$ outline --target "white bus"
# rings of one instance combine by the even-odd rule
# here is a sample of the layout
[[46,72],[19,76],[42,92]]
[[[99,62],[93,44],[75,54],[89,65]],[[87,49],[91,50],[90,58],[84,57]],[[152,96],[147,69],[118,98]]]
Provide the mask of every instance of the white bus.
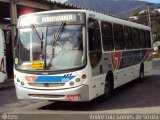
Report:
[[89,101],[95,98],[99,97],[104,99],[108,98],[112,90],[139,77],[141,81],[144,77],[144,72],[152,68],[152,60],[151,56],[152,52],[151,45],[151,37],[150,28],[146,26],[124,20],[107,15],[87,10],[54,10],[52,11],[48,11],[29,14],[21,16],[18,21],[17,28],[18,28],[17,39],[15,45],[15,55],[14,80],[18,99],[41,99],[57,101]]
[[6,50],[6,46],[4,36],[4,34],[1,28],[0,30],[0,83],[2,83],[6,80],[7,76],[6,67],[6,53],[5,55]]

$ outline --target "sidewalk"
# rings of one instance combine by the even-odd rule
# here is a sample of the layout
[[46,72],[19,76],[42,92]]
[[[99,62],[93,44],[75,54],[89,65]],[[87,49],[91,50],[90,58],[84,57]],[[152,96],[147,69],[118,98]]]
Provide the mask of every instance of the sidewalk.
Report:
[[7,79],[7,81],[6,79],[4,83],[0,83],[0,89],[8,88],[9,87],[13,87],[14,86],[14,82],[13,79]]

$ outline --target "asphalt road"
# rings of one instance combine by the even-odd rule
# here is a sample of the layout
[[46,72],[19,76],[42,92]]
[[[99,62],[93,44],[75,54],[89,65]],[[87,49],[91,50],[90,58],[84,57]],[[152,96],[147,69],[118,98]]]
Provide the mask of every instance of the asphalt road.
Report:
[[[4,88],[6,89],[0,89],[0,113],[9,112],[9,114],[25,114],[25,118],[22,119],[29,119],[27,115],[32,114],[32,118],[36,118],[38,115],[39,119],[48,118],[52,119],[51,115],[54,115],[54,120],[58,120],[62,119],[66,120],[71,119],[75,119],[79,120],[84,119],[91,119],[95,117],[91,115],[94,114],[128,114],[160,114],[160,61],[155,61],[153,64],[153,70],[150,71],[146,76],[143,82],[141,83],[134,81],[119,88],[115,90],[113,94],[109,100],[105,102],[100,102],[97,100],[86,102],[77,103],[59,102],[53,103],[48,101],[34,100],[17,100],[16,98],[15,91],[14,87]],[[22,116],[17,116],[20,117]],[[160,120],[160,116],[159,119]]]

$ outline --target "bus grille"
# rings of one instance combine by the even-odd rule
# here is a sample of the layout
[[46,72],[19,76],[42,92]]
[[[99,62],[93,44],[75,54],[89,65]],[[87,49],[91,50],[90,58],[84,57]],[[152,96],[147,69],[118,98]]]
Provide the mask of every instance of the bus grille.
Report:
[[61,87],[65,85],[65,83],[29,83],[30,86],[39,87]]

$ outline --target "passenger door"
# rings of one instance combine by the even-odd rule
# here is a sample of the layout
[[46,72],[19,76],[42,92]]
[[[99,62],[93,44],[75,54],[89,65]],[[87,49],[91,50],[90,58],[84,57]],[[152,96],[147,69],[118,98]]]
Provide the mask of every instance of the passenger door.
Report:
[[92,69],[92,78],[93,76],[97,76],[101,74],[102,74],[102,54],[101,41],[100,28],[98,20],[97,20],[90,18],[88,21],[88,32],[89,48],[89,56],[90,62]]

